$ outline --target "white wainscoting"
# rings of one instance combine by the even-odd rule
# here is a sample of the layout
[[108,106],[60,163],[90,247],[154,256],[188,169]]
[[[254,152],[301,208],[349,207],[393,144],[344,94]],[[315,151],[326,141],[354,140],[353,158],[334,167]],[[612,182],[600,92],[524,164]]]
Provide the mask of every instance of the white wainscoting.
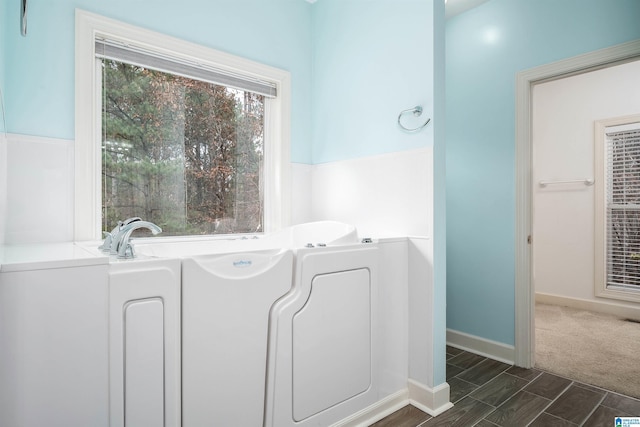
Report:
[[3,131],[0,135],[0,245],[4,244],[5,240],[6,218],[7,196],[7,140],[6,135]]
[[73,237],[73,152],[74,142],[70,140],[47,138],[14,134],[7,134],[7,179],[7,206],[5,220],[5,244],[60,242],[71,241]]
[[431,236],[432,218],[432,148],[423,148],[362,158],[315,165],[312,180],[312,212],[315,220],[323,219],[340,221],[356,225],[361,236],[381,237],[404,236]]
[[311,212],[312,200],[311,190],[312,184],[312,178],[313,166],[308,164],[296,163],[292,163],[291,166],[291,204],[292,208],[291,217],[292,224],[299,224],[309,222],[313,220],[312,210]]

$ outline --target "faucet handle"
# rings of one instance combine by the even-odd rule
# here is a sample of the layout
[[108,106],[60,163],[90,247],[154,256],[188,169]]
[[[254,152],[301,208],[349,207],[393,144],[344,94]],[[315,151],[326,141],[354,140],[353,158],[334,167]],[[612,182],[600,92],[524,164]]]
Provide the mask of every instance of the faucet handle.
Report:
[[103,230],[103,236],[105,239],[103,243],[97,248],[103,251],[110,251],[113,237],[112,233],[107,232]]
[[127,243],[125,249],[122,253],[118,252],[118,258],[123,259],[135,258],[135,252],[133,244],[129,243]]

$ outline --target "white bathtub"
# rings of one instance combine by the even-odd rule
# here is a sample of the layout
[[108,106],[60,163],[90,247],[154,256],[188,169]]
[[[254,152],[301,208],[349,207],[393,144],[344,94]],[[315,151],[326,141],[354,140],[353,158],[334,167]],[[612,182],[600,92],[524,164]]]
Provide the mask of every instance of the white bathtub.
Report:
[[269,427],[331,425],[373,404],[379,395],[375,331],[377,316],[377,249],[375,244],[360,243],[355,227],[331,220],[298,225],[271,234],[232,239],[185,239],[180,241],[148,239],[136,244],[136,253],[143,257],[180,258],[182,265],[182,426],[243,424]]
[[[135,241],[137,258],[124,261],[99,252],[97,242],[84,242],[73,245],[86,255],[68,261],[12,262],[3,265],[1,271],[41,269],[44,282],[50,268],[58,271],[85,268],[88,261],[99,264],[102,285],[96,295],[101,309],[94,317],[103,321],[99,329],[92,324],[78,326],[102,331],[94,340],[108,346],[107,355],[98,360],[104,375],[89,388],[85,387],[84,396],[94,396],[93,404],[109,410],[109,421],[92,423],[127,426],[125,419],[149,420],[169,426],[233,425],[243,413],[244,425],[271,427],[334,425],[359,425],[354,420],[376,421],[383,412],[406,405],[406,345],[402,338],[391,356],[385,333],[397,341],[407,331],[404,316],[406,300],[394,295],[403,295],[406,241],[399,240],[391,245],[399,249],[391,253],[376,243],[361,243],[354,226],[328,221],[298,225],[275,233],[231,240],[218,238],[142,239]],[[393,287],[380,292],[385,301],[378,300],[382,274]],[[52,258],[63,253],[52,246],[42,249]],[[395,266],[392,274],[380,266],[383,256],[386,264]],[[50,284],[53,294],[68,281]],[[56,380],[45,375],[40,379],[43,384]],[[79,379],[69,378],[68,384],[80,383]],[[93,345],[82,346],[89,352]],[[87,286],[78,282],[79,290]]]

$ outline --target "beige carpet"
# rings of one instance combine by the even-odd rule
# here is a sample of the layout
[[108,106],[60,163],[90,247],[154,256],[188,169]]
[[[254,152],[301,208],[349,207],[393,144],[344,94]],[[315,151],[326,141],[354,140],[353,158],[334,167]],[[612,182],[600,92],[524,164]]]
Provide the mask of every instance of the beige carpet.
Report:
[[570,308],[536,303],[535,331],[536,337],[536,349],[535,364],[537,368],[585,383],[611,390],[640,399],[640,323],[630,322],[613,316]]

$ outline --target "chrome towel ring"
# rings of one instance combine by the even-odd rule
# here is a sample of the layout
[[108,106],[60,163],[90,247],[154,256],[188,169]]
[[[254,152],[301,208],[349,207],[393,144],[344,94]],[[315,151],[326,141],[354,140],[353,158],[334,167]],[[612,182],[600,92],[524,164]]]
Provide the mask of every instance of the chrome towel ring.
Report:
[[408,132],[417,132],[423,128],[429,123],[431,119],[429,118],[421,125],[415,128],[408,128],[404,126],[401,122],[401,117],[402,119],[403,114],[409,113],[413,113],[414,116],[419,117],[422,113],[424,109],[420,106],[416,106],[416,107],[408,109],[401,111],[398,117],[397,122],[400,127],[404,130]]

